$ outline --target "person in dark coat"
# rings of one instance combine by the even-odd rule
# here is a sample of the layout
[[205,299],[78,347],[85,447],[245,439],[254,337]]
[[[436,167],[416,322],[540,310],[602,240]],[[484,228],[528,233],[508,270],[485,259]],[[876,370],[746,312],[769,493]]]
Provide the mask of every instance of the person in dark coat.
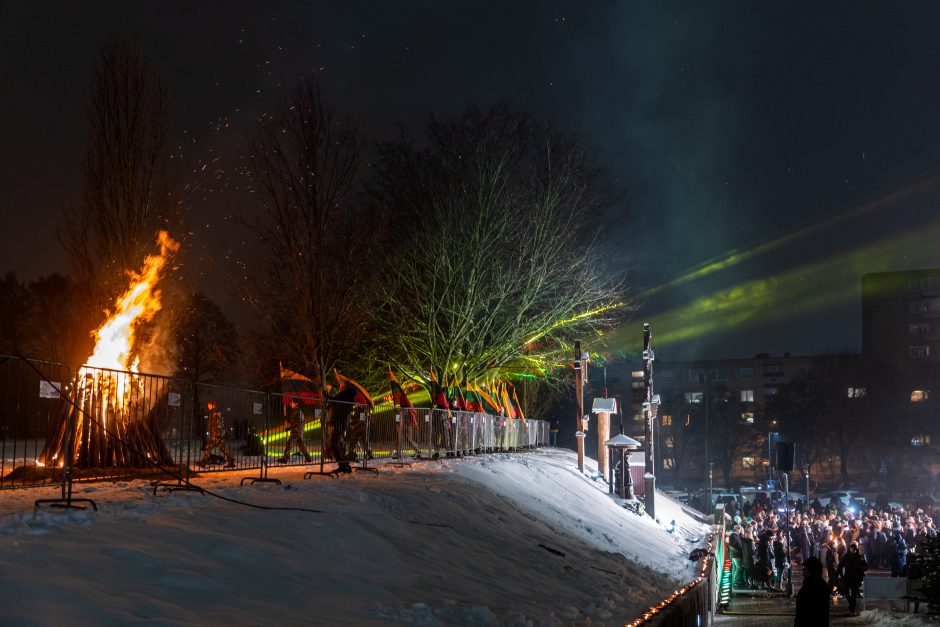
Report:
[[811,557],[803,562],[803,582],[800,590],[797,595],[795,611],[794,627],[825,627],[829,625],[830,600],[829,587],[822,577],[823,564],[817,557]]
[[848,600],[850,614],[854,616],[858,614],[856,610],[857,599],[860,597],[860,589],[868,566],[866,558],[860,553],[858,544],[852,541],[840,565],[840,572],[846,596]]
[[840,559],[839,554],[834,542],[830,541],[827,545],[828,549],[826,552],[826,567],[829,585],[832,592],[841,593],[841,588],[839,580],[839,575]]
[[900,577],[905,569],[906,563],[907,545],[902,531],[900,527],[899,523],[895,523],[892,532],[893,551],[891,562],[891,577]]
[[784,534],[782,530],[778,530],[773,541],[773,547],[774,563],[776,575],[775,580],[775,587],[782,590],[782,580],[788,561],[787,551],[784,539]]
[[772,589],[771,581],[772,565],[774,561],[772,543],[773,532],[769,529],[760,531],[755,561],[753,579],[759,586],[765,589]]
[[742,540],[742,556],[741,565],[745,586],[749,588],[753,587],[753,583],[751,579],[754,566],[754,546],[752,533],[749,526],[744,532]]
[[741,588],[745,578],[742,575],[743,542],[741,534],[742,531],[740,525],[735,525],[728,538],[728,543],[730,551],[730,556],[732,564],[732,582],[731,586],[732,590],[736,587]]

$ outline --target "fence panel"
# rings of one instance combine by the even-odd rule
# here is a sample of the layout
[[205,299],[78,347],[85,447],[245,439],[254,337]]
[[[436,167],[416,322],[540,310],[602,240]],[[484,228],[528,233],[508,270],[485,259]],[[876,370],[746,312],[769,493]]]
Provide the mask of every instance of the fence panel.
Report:
[[324,427],[327,419],[329,406],[326,400],[307,395],[271,394],[270,399],[269,423],[263,439],[267,449],[267,460],[282,465],[300,465],[323,462],[325,441]]
[[63,463],[64,457],[57,457],[46,463],[40,458],[48,440],[56,436],[56,429],[65,428],[61,417],[68,414],[69,405],[65,397],[69,392],[72,376],[69,368],[62,364],[36,360],[26,360],[11,356],[0,355],[0,441],[0,489],[62,483],[65,479]]
[[472,430],[473,424],[473,413],[464,411],[453,411],[452,422],[455,440],[454,454],[469,454],[473,449],[473,434]]
[[193,384],[175,378],[83,366],[76,374],[63,364],[0,356],[0,489],[99,479],[165,475],[167,471],[185,476],[193,469],[201,471],[259,468],[263,471],[273,463],[295,465],[361,462],[365,467],[370,459],[393,459],[406,456],[425,458],[529,447],[548,442],[547,421],[521,421],[480,413],[388,407],[371,408],[360,405],[206,384]]
[[369,425],[369,440],[373,458],[384,460],[398,459],[406,455],[417,456],[420,451],[419,444],[415,440],[415,432],[419,423],[418,409],[402,408],[387,405],[383,405],[373,408]]
[[72,480],[112,479],[134,477],[157,477],[165,475],[167,470],[175,472],[179,466],[163,436],[184,423],[188,388],[184,381],[167,377],[83,366],[75,375],[70,385],[71,400],[75,403],[64,407],[36,462],[47,466],[72,462]]
[[[199,472],[207,472],[223,470],[262,468],[268,463],[272,448],[265,443],[283,433],[283,429],[272,435],[269,424],[273,423],[280,424],[272,417],[276,411],[272,397],[261,391],[200,383],[194,386],[194,419],[188,436],[186,463]],[[283,453],[283,438],[277,450]]]

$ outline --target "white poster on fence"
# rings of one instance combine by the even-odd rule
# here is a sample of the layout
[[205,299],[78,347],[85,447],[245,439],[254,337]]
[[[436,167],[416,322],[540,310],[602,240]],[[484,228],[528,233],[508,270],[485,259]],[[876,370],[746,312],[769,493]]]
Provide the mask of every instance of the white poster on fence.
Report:
[[60,392],[61,388],[61,382],[51,382],[43,380],[39,385],[39,394],[40,398],[59,399],[61,396]]

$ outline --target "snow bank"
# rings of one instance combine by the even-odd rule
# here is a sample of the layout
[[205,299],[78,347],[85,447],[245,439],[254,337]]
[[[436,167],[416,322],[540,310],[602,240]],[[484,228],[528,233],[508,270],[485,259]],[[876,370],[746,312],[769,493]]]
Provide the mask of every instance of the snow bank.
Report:
[[302,470],[282,467],[271,472],[284,483],[238,487],[242,473],[203,476],[193,482],[226,496],[277,509],[246,508],[192,492],[153,495],[149,482],[76,485],[75,496],[95,499],[101,511],[41,509],[33,513],[32,501],[58,495],[49,488],[0,492],[0,566],[5,574],[0,600],[7,623],[28,625],[215,624],[331,624],[514,625],[623,624],[695,574],[685,556],[706,529],[683,514],[677,504],[660,501],[661,517],[677,520],[673,534],[651,519],[633,515],[607,496],[604,485],[578,473],[574,453],[548,450],[525,454],[493,455],[417,464],[411,468],[383,467],[380,476],[360,472],[338,478],[302,479]]

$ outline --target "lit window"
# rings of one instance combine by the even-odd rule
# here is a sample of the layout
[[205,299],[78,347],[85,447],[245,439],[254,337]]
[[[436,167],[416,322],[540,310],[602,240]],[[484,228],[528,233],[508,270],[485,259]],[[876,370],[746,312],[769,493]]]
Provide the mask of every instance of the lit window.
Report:
[[672,419],[671,415],[663,415],[661,419],[662,420],[661,424],[664,426],[671,426],[672,424]]
[[930,345],[919,345],[917,346],[909,346],[909,357],[914,358],[925,358],[930,356]]
[[755,458],[750,456],[742,457],[742,466],[745,468],[754,468],[757,466]]
[[921,402],[925,401],[929,399],[929,390],[912,390],[910,397],[911,402]]
[[674,443],[673,438],[670,436],[665,439],[664,444],[666,449],[671,449],[674,447]]
[[754,390],[750,389],[740,390],[740,400],[743,402],[754,402]]
[[632,371],[632,378],[637,379],[643,379],[645,374],[643,370],[638,370],[640,371]]
[[742,421],[749,424],[754,424],[754,412],[743,412],[741,415]]
[[743,381],[748,380],[753,380],[753,368],[749,367],[743,367],[739,369],[739,379]]
[[633,419],[636,422],[644,422],[645,420],[644,416],[641,414],[634,414]]
[[767,396],[772,396],[777,394],[779,390],[775,387],[768,387],[764,389],[764,395]]
[[911,438],[911,445],[915,447],[922,446],[930,446],[930,438],[929,434],[919,434],[921,435],[916,435]]
[[849,387],[847,390],[847,398],[864,398],[867,394],[867,388],[862,388]]
[[674,469],[675,467],[674,461],[676,461],[672,458],[666,457],[663,461],[663,467],[666,469]]
[[702,402],[704,395],[702,392],[686,392],[684,395],[686,403],[693,403],[697,404]]

